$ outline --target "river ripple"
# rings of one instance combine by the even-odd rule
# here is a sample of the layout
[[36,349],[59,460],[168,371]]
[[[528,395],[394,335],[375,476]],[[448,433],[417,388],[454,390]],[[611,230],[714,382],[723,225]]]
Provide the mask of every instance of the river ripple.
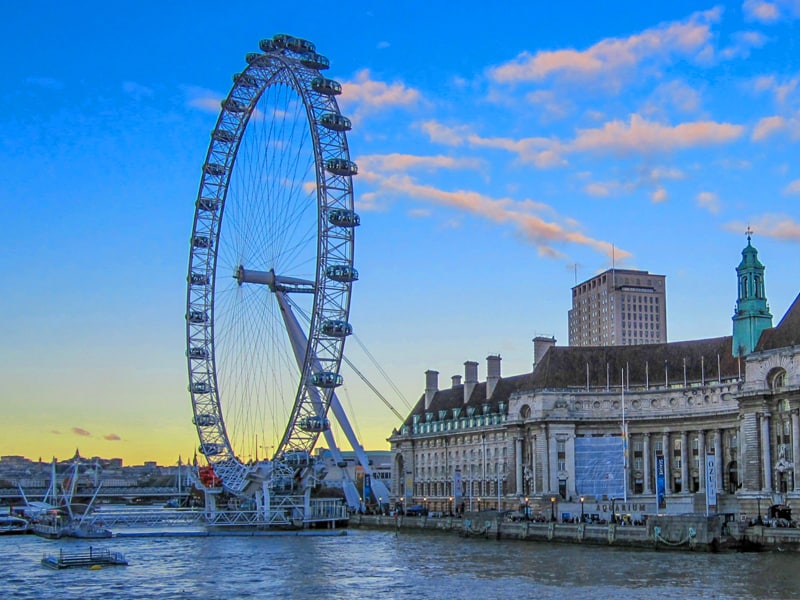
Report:
[[800,555],[787,553],[753,554],[716,554],[638,550],[536,542],[463,538],[450,534],[422,532],[394,532],[350,530],[346,537],[268,537],[116,538],[96,545],[124,552],[131,566],[105,568],[95,571],[76,569],[52,571],[39,564],[43,552],[86,549],[86,541],[47,541],[34,536],[11,536],[0,538],[0,598],[48,600],[108,598],[163,599],[327,598],[434,599],[459,600],[475,598],[505,599],[544,598],[597,599],[800,598]]

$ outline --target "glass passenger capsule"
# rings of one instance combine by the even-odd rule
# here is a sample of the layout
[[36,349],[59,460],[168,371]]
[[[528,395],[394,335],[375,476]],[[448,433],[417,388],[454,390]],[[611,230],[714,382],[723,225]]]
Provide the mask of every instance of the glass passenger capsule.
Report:
[[195,381],[191,383],[189,390],[193,393],[198,394],[205,394],[211,392],[211,387],[209,383],[204,381]]
[[343,378],[340,374],[333,372],[322,371],[312,374],[310,380],[311,384],[317,387],[329,389],[330,388],[335,388],[343,384]]
[[259,47],[264,53],[268,53],[273,52],[279,48],[272,39],[262,39],[259,43]]
[[195,359],[202,359],[204,360],[208,358],[209,354],[206,348],[200,346],[198,347],[191,347],[187,352],[188,357]]
[[319,77],[312,80],[311,84],[312,90],[313,90],[321,94],[329,96],[340,95],[342,91],[342,88],[340,83],[334,80],[321,77]]
[[203,274],[199,273],[192,272],[189,276],[189,284],[203,286],[208,284],[209,280],[208,276]]
[[219,454],[223,451],[223,447],[221,444],[211,443],[200,444],[199,451],[200,453],[206,456],[214,456]]
[[245,57],[247,64],[251,64],[257,60],[262,56],[262,54],[254,52],[250,52],[252,53],[247,53]]
[[208,198],[204,197],[198,199],[196,204],[199,209],[209,212],[216,212],[218,208],[219,204],[218,199],[214,198]]
[[192,239],[192,245],[196,248],[210,248],[213,246],[213,242],[211,238],[207,236],[195,235]]
[[195,425],[202,427],[208,427],[213,426],[217,424],[217,417],[212,414],[197,414],[192,420]]
[[226,143],[232,143],[236,138],[235,133],[230,131],[224,130],[215,130],[212,135],[212,138],[217,141],[220,141]]
[[358,280],[358,271],[350,265],[345,265],[335,264],[333,265],[329,265],[326,269],[326,275],[329,279],[340,282],[353,282]]
[[352,128],[352,122],[346,117],[337,113],[326,113],[321,116],[320,121],[321,124],[328,129],[336,131],[350,131]]
[[316,433],[320,433],[330,429],[330,422],[326,417],[312,416],[303,417],[299,422],[299,426],[303,431]]
[[352,327],[347,321],[329,319],[322,322],[321,330],[323,334],[332,337],[345,337],[351,335],[353,331]]
[[260,83],[259,79],[250,74],[244,73],[238,73],[233,76],[233,82],[243,87],[252,88],[259,87]]
[[360,225],[360,218],[358,214],[351,210],[345,209],[334,209],[328,212],[328,220],[331,224],[342,227],[355,227]]
[[208,163],[204,165],[204,171],[206,174],[219,177],[225,175],[226,169],[224,165],[217,163]]
[[282,461],[294,468],[304,467],[309,465],[311,462],[311,457],[309,453],[305,451],[296,450],[287,452],[281,457]]
[[330,158],[325,163],[326,170],[336,175],[349,176],[356,175],[358,172],[358,168],[355,162],[342,158]]
[[301,64],[309,68],[316,70],[324,70],[330,68],[330,60],[325,56],[314,52],[310,52],[303,55],[300,59]]
[[242,113],[247,111],[247,105],[240,101],[236,100],[232,98],[228,98],[221,103],[222,108],[229,112],[234,113]]
[[199,324],[207,323],[209,319],[208,318],[208,314],[204,311],[200,311],[192,310],[187,315],[187,319],[190,323]]

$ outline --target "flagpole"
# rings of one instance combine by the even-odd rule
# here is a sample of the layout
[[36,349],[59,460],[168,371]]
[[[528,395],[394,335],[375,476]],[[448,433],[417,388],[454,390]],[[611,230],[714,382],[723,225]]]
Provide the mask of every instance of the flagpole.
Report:
[[621,387],[622,393],[621,397],[622,403],[622,425],[623,447],[623,498],[625,503],[627,503],[627,489],[628,467],[628,442],[627,429],[625,415],[625,371],[623,367],[621,374]]

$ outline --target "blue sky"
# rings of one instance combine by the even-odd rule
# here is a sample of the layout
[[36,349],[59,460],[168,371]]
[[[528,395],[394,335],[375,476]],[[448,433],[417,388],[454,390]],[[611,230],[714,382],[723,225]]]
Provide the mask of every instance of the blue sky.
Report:
[[[669,340],[729,335],[736,294],[735,273],[748,224],[766,270],[767,293],[776,324],[799,291],[794,268],[800,237],[800,2],[747,0],[743,2],[486,3],[308,2],[300,10],[290,3],[110,2],[10,4],[0,25],[4,75],[0,83],[0,138],[6,242],[0,265],[7,276],[0,295],[0,391],[5,425],[0,454],[67,455],[78,445],[83,453],[168,462],[196,447],[186,380],[183,321],[188,243],[200,170],[221,99],[259,40],[280,32],[310,39],[333,63],[329,74],[344,84],[339,106],[355,123],[347,141],[361,172],[354,183],[361,223],[355,248],[361,279],[354,290],[351,319],[357,335],[412,404],[423,390],[425,369],[439,370],[441,387],[470,360],[479,361],[482,380],[488,353],[502,354],[504,376],[528,371],[532,360],[532,336],[546,334],[566,344],[570,286],[612,265],[666,274]],[[340,394],[367,448],[382,448],[397,419],[355,383]],[[346,351],[363,371],[375,375],[351,341]],[[406,407],[377,376],[373,381],[404,414]]]

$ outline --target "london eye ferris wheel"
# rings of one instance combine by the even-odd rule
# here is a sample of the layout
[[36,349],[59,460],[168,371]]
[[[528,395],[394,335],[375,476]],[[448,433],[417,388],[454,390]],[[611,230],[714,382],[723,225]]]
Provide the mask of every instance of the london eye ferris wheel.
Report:
[[353,209],[352,177],[357,174],[357,166],[350,159],[346,135],[352,124],[339,110],[336,98],[341,92],[341,84],[321,74],[330,65],[310,41],[278,34],[259,43],[262,52],[247,54],[247,66],[233,78],[233,86],[222,104],[202,169],[191,238],[186,305],[186,351],[191,399],[200,449],[228,489],[236,493],[245,489],[250,464],[269,456],[289,462],[309,456],[320,435],[331,436],[328,412],[342,378],[339,372],[346,337],[352,333],[349,317],[351,287],[359,276],[353,265],[354,233],[360,219]]

